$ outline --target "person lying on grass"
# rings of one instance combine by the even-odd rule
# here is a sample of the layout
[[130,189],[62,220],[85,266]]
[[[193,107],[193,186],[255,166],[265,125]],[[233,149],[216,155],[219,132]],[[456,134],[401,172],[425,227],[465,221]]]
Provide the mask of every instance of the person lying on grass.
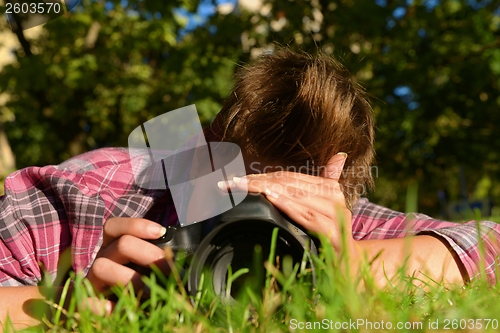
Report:
[[[372,110],[362,89],[352,81],[348,72],[328,55],[313,56],[282,49],[263,56],[252,65],[242,68],[237,75],[235,87],[211,126],[204,131],[208,141],[224,141],[237,143],[242,151],[249,175],[220,186],[238,187],[247,186],[249,191],[262,193],[279,209],[305,228],[328,237],[336,251],[349,253],[354,274],[364,258],[375,259],[371,265],[371,275],[382,288],[395,276],[405,262],[406,273],[424,284],[433,281],[447,285],[463,284],[477,278],[483,263],[488,281],[495,284],[500,227],[492,222],[470,222],[462,224],[440,221],[421,214],[406,215],[377,205],[360,196],[373,182],[370,170],[373,160],[374,127]],[[140,274],[126,266],[130,261],[146,267],[154,263],[164,271],[168,270],[163,250],[148,242],[165,234],[165,226],[177,224],[177,218],[169,190],[145,190],[135,185],[128,150],[121,148],[103,148],[77,156],[57,166],[32,167],[14,172],[5,180],[5,194],[0,203],[0,319],[4,324],[7,314],[17,328],[39,323],[28,311],[30,301],[44,298],[44,292],[37,286],[44,277],[61,282],[67,271],[62,267],[64,251],[70,249],[72,269],[85,275],[97,291],[104,292],[112,286],[132,283],[138,291],[143,285]],[[346,221],[344,227],[350,231],[346,244],[341,243],[342,226],[340,221]],[[282,167],[299,169],[306,166],[307,172],[276,172]],[[113,301],[102,304],[108,313],[113,310]],[[479,252],[478,241],[484,245],[484,257]],[[322,191],[311,191],[312,185],[317,185]]]

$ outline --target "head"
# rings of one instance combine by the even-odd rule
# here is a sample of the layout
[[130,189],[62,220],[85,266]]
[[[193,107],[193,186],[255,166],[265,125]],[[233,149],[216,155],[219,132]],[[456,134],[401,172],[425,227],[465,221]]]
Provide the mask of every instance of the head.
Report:
[[374,124],[372,110],[361,87],[353,81],[350,74],[336,61],[329,56],[322,54],[315,56],[282,49],[270,54],[266,54],[253,64],[240,69],[236,76],[236,82],[232,93],[225,101],[222,108],[210,128],[221,140],[238,144],[242,150],[246,161],[256,161],[263,165],[281,166],[292,171],[306,172],[310,174],[318,174],[338,152],[344,152],[348,154],[343,173],[339,180],[349,207],[361,194],[359,189],[372,186],[373,181],[370,169],[374,154],[373,145],[374,136],[373,129]]

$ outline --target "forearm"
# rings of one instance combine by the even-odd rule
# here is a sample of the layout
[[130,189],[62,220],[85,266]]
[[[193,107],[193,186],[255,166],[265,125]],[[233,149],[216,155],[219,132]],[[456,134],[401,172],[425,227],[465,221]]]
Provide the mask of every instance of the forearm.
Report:
[[352,257],[354,264],[352,266],[356,270],[362,265],[371,262],[369,272],[377,286],[381,287],[385,287],[403,274],[405,276],[412,276],[416,279],[413,283],[417,285],[424,286],[428,283],[430,284],[441,283],[445,285],[463,285],[466,278],[462,276],[459,266],[448,246],[436,237],[428,236],[411,237],[379,240],[364,240],[356,242],[355,249]]
[[42,293],[41,288],[36,286],[27,286],[25,287],[0,287],[0,318],[1,322],[0,327],[0,332],[4,331],[7,315],[15,329],[22,329],[40,324],[40,319],[47,306],[43,302],[46,298]]

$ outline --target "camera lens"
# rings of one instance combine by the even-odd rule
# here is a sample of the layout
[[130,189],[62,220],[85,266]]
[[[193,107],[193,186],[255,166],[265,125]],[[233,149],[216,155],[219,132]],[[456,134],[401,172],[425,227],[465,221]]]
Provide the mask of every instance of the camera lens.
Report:
[[[188,283],[188,287],[192,295],[195,295],[200,286],[201,276],[205,274],[204,281],[209,281],[210,285],[206,285],[216,294],[223,297],[236,298],[249,287],[259,295],[265,283],[265,271],[264,264],[268,259],[271,249],[273,229],[278,228],[278,235],[274,251],[275,255],[274,265],[281,269],[280,264],[285,256],[290,256],[294,264],[302,262],[304,254],[304,246],[292,232],[271,222],[259,220],[240,220],[221,225],[213,230],[203,240],[195,253],[191,264]],[[232,281],[229,295],[225,295],[229,280],[229,266],[233,275],[241,269],[248,269],[248,271]],[[313,266],[310,260],[308,265]]]

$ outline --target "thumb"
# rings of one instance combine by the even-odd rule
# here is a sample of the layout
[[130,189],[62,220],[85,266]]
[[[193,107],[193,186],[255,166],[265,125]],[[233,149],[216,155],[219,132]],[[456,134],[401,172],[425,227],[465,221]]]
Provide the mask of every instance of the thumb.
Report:
[[337,181],[339,180],[342,173],[343,168],[348,155],[348,154],[343,152],[339,152],[339,153],[331,157],[329,161],[327,163],[325,167],[324,171],[322,175],[324,177],[333,179]]

